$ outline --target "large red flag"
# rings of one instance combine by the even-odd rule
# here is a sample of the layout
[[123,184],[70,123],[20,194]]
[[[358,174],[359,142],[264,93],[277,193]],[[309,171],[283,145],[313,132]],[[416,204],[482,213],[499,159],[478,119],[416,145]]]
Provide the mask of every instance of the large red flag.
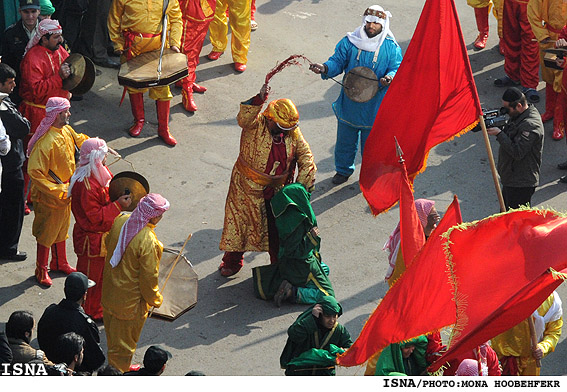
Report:
[[431,331],[437,330],[455,323],[455,311],[450,309],[452,297],[450,284],[445,271],[446,267],[444,260],[444,239],[440,236],[451,227],[462,222],[458,200],[456,195],[442,219],[412,263],[386,294],[381,302],[366,323],[356,341],[343,355],[338,357],[337,364],[344,366],[353,366],[362,364],[377,352],[392,343],[407,340]]
[[455,6],[454,0],[427,0],[414,34],[398,71],[382,102],[364,150],[360,178],[360,187],[372,211],[376,215],[392,207],[399,199],[398,185],[402,180],[402,170],[397,161],[394,136],[403,147],[410,181],[425,168],[428,152],[436,145],[473,128],[482,112]]
[[[449,349],[430,369],[435,370],[448,361],[516,325],[527,318],[553,291],[567,276],[567,255],[564,251],[564,239],[567,235],[567,218],[552,211],[527,209],[513,211],[486,218],[481,221],[459,225],[429,239],[421,252],[398,281],[388,292],[365,326],[353,346],[336,360],[342,366],[352,366],[362,364],[375,352],[391,343],[403,341],[449,325],[454,326]],[[364,346],[358,343],[364,337]]]

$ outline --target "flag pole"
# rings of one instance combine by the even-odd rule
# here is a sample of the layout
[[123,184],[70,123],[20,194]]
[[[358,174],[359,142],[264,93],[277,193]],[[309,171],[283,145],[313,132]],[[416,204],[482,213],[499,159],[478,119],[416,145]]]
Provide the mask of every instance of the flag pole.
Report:
[[488,157],[491,171],[496,191],[500,206],[500,212],[505,212],[506,210],[501,190],[498,179],[498,176],[492,151],[489,139],[489,136],[487,132],[486,126],[483,115],[479,115],[479,120],[483,135],[487,152]]
[[403,152],[397,140],[396,136],[394,136],[395,143],[396,149],[396,153],[399,159],[398,163],[402,164],[406,161],[403,158]]

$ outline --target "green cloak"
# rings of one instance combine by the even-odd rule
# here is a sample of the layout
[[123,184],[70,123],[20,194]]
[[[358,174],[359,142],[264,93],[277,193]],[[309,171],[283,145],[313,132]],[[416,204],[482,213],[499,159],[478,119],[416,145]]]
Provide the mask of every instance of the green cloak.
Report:
[[[388,346],[382,351],[376,365],[375,376],[387,376],[396,373],[411,376],[417,376],[422,374],[427,369],[428,364],[425,358],[428,341],[426,336],[424,335],[403,343],[395,343]],[[416,346],[413,352],[407,360],[403,358],[401,349],[411,345]]]

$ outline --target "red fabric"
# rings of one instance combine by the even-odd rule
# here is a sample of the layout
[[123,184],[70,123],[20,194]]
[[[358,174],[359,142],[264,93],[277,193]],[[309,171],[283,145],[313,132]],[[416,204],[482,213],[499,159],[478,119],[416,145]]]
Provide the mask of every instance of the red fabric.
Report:
[[[36,45],[29,50],[23,59],[20,67],[22,77],[19,92],[24,101],[28,101],[38,105],[46,106],[47,100],[51,97],[58,97],[69,98],[69,92],[62,88],[62,80],[59,74],[60,66],[69,55],[61,46],[54,52],[40,45]],[[45,109],[29,105],[22,101],[19,108],[20,111],[31,123],[30,133],[34,133],[37,127],[45,115]]]
[[[562,279],[555,279],[548,269],[552,268],[556,271],[563,273],[567,272],[567,255],[564,251],[564,239],[567,234],[567,219],[556,215],[550,211],[525,210],[511,212],[495,217],[489,217],[463,230],[453,230],[449,237],[450,244],[448,248],[452,258],[447,261],[453,286],[453,297],[456,302],[456,334],[452,337],[449,350],[430,369],[435,370],[448,361],[518,324],[525,319],[562,283]],[[449,311],[454,314],[455,308],[449,301],[446,305]]]
[[200,1],[194,0],[180,0],[179,2],[183,18],[183,31],[181,45],[182,52],[186,54],[188,66],[188,76],[183,79],[183,88],[188,92],[195,81],[195,73],[196,67],[199,63],[199,57],[205,38],[207,34],[210,22],[213,21],[216,2],[215,0],[207,0],[213,12],[210,16],[205,16],[201,7]]
[[97,256],[101,255],[101,243],[103,235],[110,230],[115,219],[121,212],[120,206],[115,202],[111,202],[108,193],[108,188],[100,186],[92,177],[81,182],[77,181],[74,185],[71,194],[71,208],[75,221],[73,232],[74,251],[78,255]]
[[451,286],[447,277],[444,257],[443,240],[440,235],[462,221],[458,201],[456,196],[436,228],[431,234],[423,248],[405,272],[388,291],[383,299],[366,323],[357,339],[351,347],[336,360],[338,364],[344,366],[353,366],[363,364],[375,353],[392,343],[408,340],[432,331],[438,330],[455,322],[455,310],[450,305],[452,301]]
[[519,376],[520,374],[518,365],[517,361],[517,357],[509,356],[505,356],[501,358],[502,366],[503,367],[502,374],[504,376]]
[[89,257],[85,255],[78,255],[77,263],[76,267],[77,271],[84,273],[89,279],[94,281],[97,284],[87,291],[87,297],[83,307],[84,311],[94,319],[97,320],[103,318],[103,312],[101,304],[102,285],[105,257]]
[[[472,127],[482,113],[466,49],[453,0],[427,0],[414,34],[399,69],[382,102],[371,132],[365,144],[360,177],[360,187],[372,211],[376,215],[388,209],[395,204],[399,197],[399,184],[402,180],[402,170],[397,160],[394,137],[396,137],[404,154],[410,181],[425,168],[427,154],[432,147]],[[401,111],[410,111],[412,115],[400,116]]]
[[426,360],[428,363],[432,363],[436,361],[442,354],[446,350],[446,346],[442,342],[440,332],[434,332],[434,333],[427,335],[428,343],[426,351]]
[[425,237],[423,227],[418,215],[415,204],[413,194],[407,175],[405,164],[402,164],[403,168],[403,179],[401,188],[400,203],[400,224],[401,246],[402,253],[406,269],[412,262],[414,258],[422,248],[425,243]]
[[504,1],[502,21],[502,41],[505,46],[504,52],[505,56],[504,71],[513,81],[520,81],[523,87],[532,88],[536,89],[539,82],[539,45],[531,28],[527,15],[527,2]]

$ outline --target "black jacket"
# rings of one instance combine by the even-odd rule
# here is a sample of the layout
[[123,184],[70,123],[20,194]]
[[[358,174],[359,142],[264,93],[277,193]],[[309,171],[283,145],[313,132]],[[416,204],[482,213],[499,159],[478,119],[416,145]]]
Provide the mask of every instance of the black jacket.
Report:
[[98,328],[93,320],[84,311],[82,307],[75,302],[65,299],[58,304],[51,304],[44,312],[38,323],[37,333],[37,337],[40,348],[44,351],[47,357],[54,362],[62,362],[58,357],[57,338],[61,335],[70,332],[74,332],[85,338],[84,349],[84,356],[82,364],[75,370],[79,372],[92,372],[98,369],[105,361],[105,356],[100,346],[100,338]]
[[2,36],[0,50],[0,54],[2,57],[2,62],[8,65],[15,70],[17,74],[16,79],[16,87],[10,96],[15,103],[18,104],[22,101],[18,94],[21,77],[20,74],[20,64],[23,58],[26,46],[29,41],[29,39],[22,21],[21,19],[6,29]]
[[30,123],[17,109],[16,105],[6,96],[2,99],[5,94],[0,93],[0,117],[10,139],[11,144],[11,148],[7,155],[1,157],[2,167],[4,171],[15,171],[21,168],[25,159],[25,153],[23,145],[23,141],[30,129]]
[[540,114],[534,105],[530,104],[528,108],[516,118],[509,121],[503,128],[496,138],[500,145],[497,169],[503,186],[512,187],[535,187],[539,185],[539,174],[542,161],[544,134],[544,129]]
[[3,363],[11,363],[12,359],[13,358],[11,349],[6,336],[4,332],[0,332],[0,364]]

